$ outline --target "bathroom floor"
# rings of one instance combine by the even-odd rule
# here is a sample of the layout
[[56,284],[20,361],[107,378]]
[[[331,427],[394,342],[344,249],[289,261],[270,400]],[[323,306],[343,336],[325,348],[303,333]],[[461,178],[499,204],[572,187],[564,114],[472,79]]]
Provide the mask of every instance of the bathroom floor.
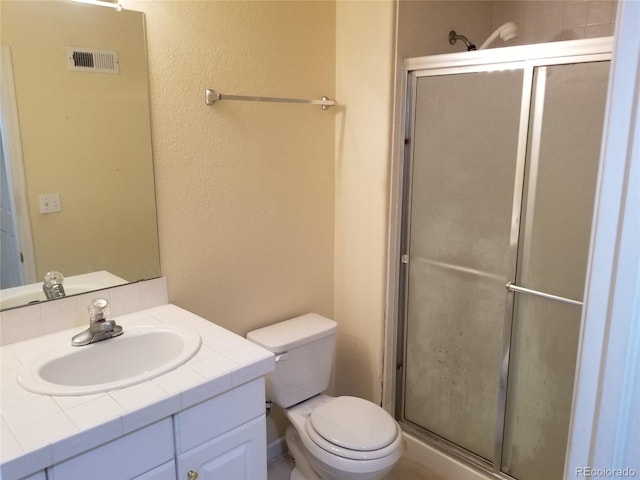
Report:
[[[411,460],[407,459],[403,457],[389,474],[385,478],[385,480],[447,480],[442,477],[432,472]],[[291,471],[293,467],[293,460],[286,454],[279,457],[268,465],[268,480],[288,480]]]

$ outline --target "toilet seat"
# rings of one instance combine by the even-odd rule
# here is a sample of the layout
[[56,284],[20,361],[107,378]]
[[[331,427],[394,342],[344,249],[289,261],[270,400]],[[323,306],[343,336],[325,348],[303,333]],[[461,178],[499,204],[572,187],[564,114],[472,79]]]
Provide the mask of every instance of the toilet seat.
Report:
[[356,460],[369,460],[382,458],[394,452],[401,441],[401,437],[397,423],[385,410],[369,401],[356,397],[344,396],[331,399],[316,407],[308,417],[305,423],[305,430],[311,440],[323,450],[344,458]]
[[378,479],[383,477],[399,459],[403,450],[403,435],[398,425],[396,437],[390,445],[379,450],[369,452],[344,449],[324,439],[314,430],[309,418],[317,408],[335,399],[322,393],[294,406],[284,409],[284,413],[290,421],[298,439],[304,447],[303,453],[315,471],[329,472],[327,478],[351,479],[355,478]]

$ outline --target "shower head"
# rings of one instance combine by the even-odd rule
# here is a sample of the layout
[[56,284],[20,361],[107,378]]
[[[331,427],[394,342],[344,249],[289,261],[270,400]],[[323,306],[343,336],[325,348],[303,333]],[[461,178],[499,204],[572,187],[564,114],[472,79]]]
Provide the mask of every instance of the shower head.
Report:
[[455,44],[457,40],[462,40],[465,44],[467,48],[468,51],[476,50],[476,46],[469,41],[465,36],[457,34],[454,30],[453,30],[449,32],[448,40],[449,39],[449,44],[453,45]]
[[499,37],[505,42],[510,40],[518,36],[518,29],[517,25],[513,22],[507,22],[494,31],[480,47],[480,49],[486,48],[494,41]]

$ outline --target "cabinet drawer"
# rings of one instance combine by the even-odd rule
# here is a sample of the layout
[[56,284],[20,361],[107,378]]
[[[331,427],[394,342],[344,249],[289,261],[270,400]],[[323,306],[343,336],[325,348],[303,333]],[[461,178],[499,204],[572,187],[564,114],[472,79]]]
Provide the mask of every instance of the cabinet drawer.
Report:
[[201,444],[227,432],[265,413],[265,395],[264,378],[260,378],[194,406],[176,415],[176,447],[179,455]]
[[262,416],[253,420],[246,424],[179,456],[177,460],[178,471],[177,480],[187,480],[189,471],[196,472],[198,480],[267,480],[266,433],[266,418],[264,414]]
[[27,477],[25,477],[20,480],[46,480],[46,475],[44,470],[40,471]]
[[156,423],[53,466],[48,471],[48,480],[90,479],[95,480],[132,479],[165,463],[172,461],[174,457],[173,432],[171,419],[167,418]]
[[133,480],[176,480],[175,461],[171,461],[137,477]]

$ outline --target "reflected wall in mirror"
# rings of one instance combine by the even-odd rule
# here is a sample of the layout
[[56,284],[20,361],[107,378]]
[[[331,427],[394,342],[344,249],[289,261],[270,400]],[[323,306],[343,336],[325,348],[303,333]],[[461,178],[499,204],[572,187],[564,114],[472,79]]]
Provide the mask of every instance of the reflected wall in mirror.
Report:
[[[68,278],[94,272],[108,272],[113,283],[125,283],[159,276],[160,272],[150,127],[148,79],[144,18],[143,13],[63,1],[2,0],[1,6],[1,41],[3,53],[2,110],[3,191],[2,210],[2,288],[0,299],[11,297],[18,285],[41,283],[46,272],[56,269]],[[70,68],[68,47],[83,51],[101,50],[117,52],[117,73],[86,69],[81,71]],[[43,214],[43,195],[58,194],[61,211]],[[85,282],[89,290],[113,285],[95,285]],[[18,305],[0,304],[0,309]]]

